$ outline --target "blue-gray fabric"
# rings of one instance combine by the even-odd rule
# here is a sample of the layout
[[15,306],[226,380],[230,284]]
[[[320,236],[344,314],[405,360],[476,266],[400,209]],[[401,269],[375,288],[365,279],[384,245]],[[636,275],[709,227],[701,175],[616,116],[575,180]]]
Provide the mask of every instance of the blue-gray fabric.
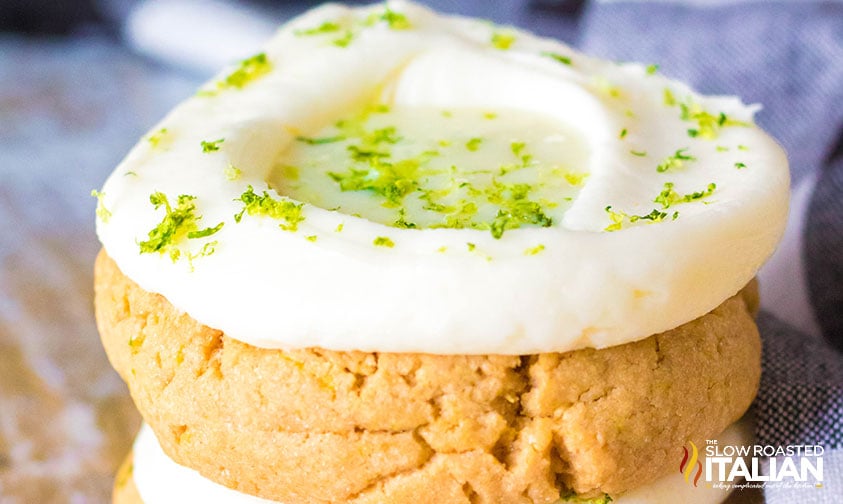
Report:
[[[806,272],[809,283],[810,292],[817,319],[826,337],[839,350],[843,351],[843,152],[837,152],[835,157],[820,170],[819,177],[808,212],[805,252],[806,260]],[[833,105],[839,109],[843,108],[843,101]],[[843,58],[836,63],[843,68]],[[841,89],[843,89],[843,81],[838,81]]]
[[758,318],[764,344],[761,390],[755,404],[758,443],[781,446],[791,444],[822,444],[827,451],[824,488],[817,490],[765,489],[766,502],[843,503],[843,482],[840,478],[843,449],[843,327],[843,4],[836,2],[738,2],[717,6],[702,6],[677,3],[599,2],[590,4],[580,20],[578,46],[586,52],[613,59],[658,63],[663,73],[690,83],[706,94],[738,94],[746,102],[762,103],[765,107],[756,120],[787,149],[794,185],[809,176],[818,177],[806,217],[803,255],[810,298],[823,337],[820,341],[803,334],[766,312]]

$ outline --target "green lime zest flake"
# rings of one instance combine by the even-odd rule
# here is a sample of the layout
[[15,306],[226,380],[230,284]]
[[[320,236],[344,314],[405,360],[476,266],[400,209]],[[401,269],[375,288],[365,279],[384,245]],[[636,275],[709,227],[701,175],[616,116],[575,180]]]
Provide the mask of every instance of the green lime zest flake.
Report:
[[404,197],[418,187],[418,176],[420,167],[431,157],[440,154],[435,151],[427,151],[414,158],[392,162],[389,146],[401,140],[395,127],[390,126],[366,132],[363,123],[370,113],[381,112],[381,108],[373,108],[364,112],[362,118],[338,122],[337,126],[346,131],[348,139],[360,140],[358,144],[346,146],[350,159],[359,165],[350,167],[345,173],[329,172],[328,175],[339,184],[342,191],[369,191],[386,199],[386,206],[397,207],[401,205]]
[[325,21],[320,25],[312,28],[296,30],[294,33],[297,36],[310,36],[319,35],[338,32],[342,29],[341,25],[335,22],[331,21]]
[[160,129],[148,135],[146,139],[152,148],[157,148],[161,145],[163,147],[162,143],[166,138],[168,134],[168,128],[160,128]]
[[306,143],[310,145],[320,145],[338,142],[345,140],[345,137],[341,135],[334,136],[317,138],[313,138],[298,136],[296,138],[297,141]]
[[581,186],[584,182],[589,176],[589,173],[585,172],[576,172],[566,171],[562,175],[566,182],[572,186],[576,187]]
[[631,224],[640,220],[648,220],[652,222],[660,222],[669,215],[665,212],[662,212],[657,209],[653,209],[650,214],[642,215],[633,215],[629,217]]
[[414,229],[418,226],[414,223],[406,220],[406,213],[404,207],[399,210],[399,216],[397,220],[393,224],[393,226],[398,228],[405,229]]
[[721,129],[725,127],[730,127],[734,126],[747,127],[751,126],[750,123],[729,118],[725,113],[721,112],[715,115],[703,109],[701,105],[693,101],[691,95],[683,102],[678,101],[669,89],[665,89],[665,104],[670,107],[678,105],[680,109],[680,118],[684,121],[696,123],[696,127],[687,129],[688,136],[694,138],[698,137],[710,140],[717,138]]
[[530,255],[528,256],[536,255],[540,253],[545,250],[545,246],[543,244],[539,244],[535,246],[530,248],[529,248],[524,251],[524,255]]
[[300,175],[299,168],[295,166],[289,165],[282,165],[281,169],[283,177],[288,180],[298,180]]
[[376,13],[369,16],[364,24],[367,26],[371,26],[379,22],[386,22],[390,29],[397,30],[407,30],[413,28],[411,23],[405,14],[393,10],[388,7],[386,7],[382,13],[378,14]]
[[571,492],[564,495],[560,495],[560,500],[563,502],[569,502],[575,504],[609,504],[613,501],[612,497],[605,493],[601,496],[595,497],[582,497],[573,492]]
[[478,222],[474,220],[478,211],[477,203],[473,201],[461,200],[457,206],[448,206],[437,203],[434,199],[441,196],[438,191],[429,190],[423,191],[420,199],[427,202],[425,209],[446,214],[444,223],[431,225],[432,228],[437,228],[489,230],[494,238],[500,239],[507,230],[516,229],[528,224],[546,227],[552,226],[552,219],[544,213],[545,205],[540,201],[533,201],[528,196],[533,186],[524,183],[506,184],[493,178],[490,186],[480,190],[465,182],[459,185],[473,198],[485,199],[485,201],[498,207],[497,213],[493,220]]
[[225,222],[220,222],[215,226],[206,228],[201,230],[189,232],[187,236],[190,239],[202,238],[210,236],[214,234],[220,230],[223,226]]
[[627,128],[623,128],[620,132],[619,134],[619,138],[622,139],[623,139],[627,136],[628,132]]
[[645,157],[647,156],[647,152],[645,151],[639,151],[631,150],[630,153],[631,154],[638,157]]
[[382,12],[378,13],[373,13],[364,20],[352,23],[341,23],[334,21],[326,21],[319,25],[311,28],[297,30],[293,33],[298,37],[309,36],[316,36],[329,35],[334,36],[330,41],[332,45],[342,48],[348,47],[363,28],[370,27],[382,22],[387,24],[390,29],[395,30],[406,30],[412,28],[412,24],[404,13],[397,12],[387,7]]
[[474,251],[476,248],[476,244],[469,242],[466,243],[467,249],[469,251]]
[[683,148],[678,150],[672,155],[667,158],[656,167],[657,172],[662,173],[675,169],[681,169],[686,161],[695,161],[696,158],[686,153],[689,148]]
[[[153,253],[168,254],[172,261],[176,262],[181,256],[183,250],[179,247],[185,240],[203,238],[211,236],[218,232],[223,226],[225,222],[220,222],[216,226],[200,229],[198,224],[201,218],[196,212],[195,202],[196,196],[182,194],[178,196],[175,208],[172,207],[166,195],[160,192],[150,194],[150,202],[156,210],[164,206],[165,214],[161,222],[148,232],[148,240],[139,243],[140,253]],[[210,255],[213,251],[213,245],[207,244],[197,255],[187,254],[190,261],[195,257]]]
[[311,242],[316,242],[318,238],[318,236],[316,235],[309,235],[305,237],[305,239]]
[[344,223],[339,223],[334,230],[336,232],[342,232],[344,227]]
[[346,30],[343,35],[331,41],[332,44],[338,47],[343,48],[348,47],[354,38],[354,32],[350,30]]
[[215,240],[205,243],[203,246],[198,252],[194,253],[188,252],[187,257],[192,271],[193,269],[193,261],[198,258],[212,255],[216,251],[216,246],[220,243]]
[[509,50],[516,40],[516,36],[510,32],[505,32],[497,31],[492,34],[491,43],[493,47],[499,50]]
[[620,86],[614,84],[605,77],[603,76],[597,76],[593,78],[593,84],[596,89],[601,93],[611,98],[616,99],[621,98],[622,94]]
[[352,160],[358,162],[374,162],[382,158],[386,158],[390,157],[390,152],[376,150],[374,147],[353,145],[349,145],[347,149]]
[[231,164],[229,164],[227,168],[224,170],[224,174],[227,180],[231,181],[235,181],[239,179],[242,175],[242,171],[238,168]]
[[612,206],[610,205],[605,207],[605,211],[608,215],[610,220],[610,224],[604,228],[604,231],[616,231],[622,229],[623,224],[624,220],[628,217],[626,213],[612,210]]
[[278,225],[282,229],[286,231],[296,231],[300,223],[305,220],[303,213],[303,203],[295,203],[288,199],[273,199],[265,189],[262,195],[255,194],[253,187],[250,184],[247,189],[236,201],[241,201],[244,205],[242,210],[234,216],[235,222],[239,223],[245,213],[251,216],[266,216],[274,219],[285,221]]
[[663,210],[669,208],[673,205],[692,202],[698,200],[704,199],[712,194],[716,188],[716,184],[712,182],[707,185],[706,189],[682,195],[676,192],[674,188],[674,183],[670,182],[665,182],[663,189],[653,201],[661,205]]
[[396,129],[394,126],[382,127],[364,135],[362,139],[363,143],[377,145],[382,143],[395,144],[402,138],[397,135]]
[[733,164],[736,169],[742,169],[747,167],[747,165],[745,163],[741,162],[737,162]]
[[[610,218],[610,224],[604,228],[604,231],[616,231],[622,229],[625,221],[631,223],[635,223],[639,221],[647,221],[651,223],[661,222],[669,216],[668,212],[664,212],[654,208],[649,214],[637,215],[629,215],[621,211],[614,211],[611,205],[604,208]],[[679,213],[675,211],[670,218],[673,220],[678,219]]]
[[92,197],[96,197],[97,199],[96,215],[100,220],[102,222],[107,224],[113,214],[105,207],[104,202],[105,193],[98,191],[95,189],[90,192]]
[[653,75],[657,73],[659,69],[659,65],[655,64],[651,64],[646,67],[646,73],[649,75]]
[[[519,169],[528,167],[533,159],[533,156],[525,151],[526,147],[526,143],[518,141],[510,143],[511,152],[520,160],[520,166],[513,167],[514,169]],[[512,170],[513,168],[502,167],[501,170],[501,175],[503,175],[507,172]]]
[[737,149],[743,151],[748,151],[749,149],[750,148],[745,145],[741,145],[743,144],[737,146]]
[[224,138],[220,138],[220,139],[212,141],[201,141],[202,153],[208,153],[215,152],[220,150],[220,146],[225,140]]
[[[265,53],[262,52],[241,61],[235,70],[216,84],[216,90],[220,91],[233,88],[240,89],[269,73],[272,69],[272,65]],[[209,94],[215,94],[212,90]]]
[[717,146],[716,148],[717,152],[725,152],[729,151],[729,148],[725,146]]
[[548,51],[544,51],[540,53],[541,55],[552,59],[559,63],[570,66],[572,65],[572,61],[570,57],[566,56],[553,52]]
[[[555,204],[542,199],[531,197],[532,191],[540,189],[542,184],[509,183],[496,179],[511,171],[531,167],[535,161],[526,142],[514,141],[509,144],[510,150],[517,160],[499,167],[499,174],[491,168],[462,173],[455,165],[448,168],[432,168],[428,162],[444,153],[434,149],[427,149],[403,159],[399,156],[405,140],[395,126],[373,128],[368,120],[371,114],[381,112],[380,108],[369,107],[361,113],[339,121],[335,125],[344,141],[333,149],[345,150],[347,161],[342,169],[325,172],[325,176],[337,184],[340,191],[368,192],[384,208],[395,209],[397,215],[387,224],[404,229],[416,229],[421,225],[407,218],[409,210],[417,201],[423,210],[440,214],[428,227],[435,228],[488,230],[496,238],[501,238],[505,231],[528,225],[547,227],[553,223],[547,213]],[[453,145],[473,151],[482,148],[487,140],[477,136]],[[475,186],[462,175],[487,175],[481,186]],[[586,174],[572,174],[568,177],[571,185],[581,184]],[[438,177],[442,187],[425,187],[432,177]],[[446,147],[452,144],[446,140],[434,143],[434,147]]]
[[376,246],[391,248],[394,247],[394,243],[389,237],[379,236],[373,240],[373,244]]
[[371,166],[366,169],[351,168],[345,173],[329,172],[329,176],[340,185],[341,191],[370,191],[385,198],[390,206],[399,206],[405,196],[416,189],[418,185],[417,174],[419,166],[418,161],[411,159],[400,161],[394,164],[382,161],[381,157],[388,157],[384,155],[375,155],[383,153],[367,152],[364,156],[362,151],[357,151],[353,158],[357,161],[367,161]]
[[[333,21],[326,21],[321,24],[311,28],[297,30],[293,33],[298,37],[307,36],[317,36],[331,34],[337,34],[344,30],[342,25]],[[353,40],[354,34],[351,30],[345,30],[342,35],[333,39],[331,43],[336,46],[346,48],[351,42]]]
[[663,94],[663,101],[666,106],[670,107],[675,106],[677,102],[674,94],[669,88],[665,88]]
[[493,186],[487,192],[487,199],[491,202],[501,205],[495,218],[489,226],[492,236],[496,239],[500,239],[506,230],[516,229],[526,224],[530,224],[542,227],[551,227],[552,219],[545,214],[540,203],[530,200],[527,196],[532,187],[528,184],[516,184],[504,185],[493,179]]
[[376,113],[385,114],[391,112],[391,105],[384,103],[374,103],[367,106],[364,112],[368,118],[368,114]]

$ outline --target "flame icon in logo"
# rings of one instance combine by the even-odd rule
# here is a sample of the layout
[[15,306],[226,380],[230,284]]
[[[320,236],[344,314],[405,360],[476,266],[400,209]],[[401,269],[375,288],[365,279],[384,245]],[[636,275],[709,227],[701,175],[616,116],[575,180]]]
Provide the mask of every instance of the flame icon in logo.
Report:
[[693,484],[696,488],[702,473],[702,465],[699,460],[699,454],[698,449],[693,442],[689,442],[691,449],[690,453],[687,447],[683,447],[684,455],[679,467],[679,472],[683,473],[685,481],[690,483],[691,474],[693,473],[696,467],[696,474],[693,479]]

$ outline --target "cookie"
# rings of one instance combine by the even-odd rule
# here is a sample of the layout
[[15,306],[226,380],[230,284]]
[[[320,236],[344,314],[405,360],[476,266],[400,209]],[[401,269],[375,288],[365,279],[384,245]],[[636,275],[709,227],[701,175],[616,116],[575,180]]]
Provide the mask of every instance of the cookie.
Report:
[[697,320],[640,341],[606,349],[520,356],[399,354],[328,351],[314,348],[284,351],[257,348],[227,337],[175,309],[164,297],[141,289],[102,251],[96,263],[96,308],[99,331],[111,362],[129,386],[135,402],[170,457],[210,479],[246,493],[289,503],[352,502],[403,502],[401,495],[437,495],[437,501],[450,502],[446,495],[473,495],[491,502],[551,502],[572,491],[581,494],[616,494],[645,484],[672,470],[687,440],[698,442],[717,434],[743,414],[756,393],[760,375],[760,339],[752,317],[758,300],[753,284]]

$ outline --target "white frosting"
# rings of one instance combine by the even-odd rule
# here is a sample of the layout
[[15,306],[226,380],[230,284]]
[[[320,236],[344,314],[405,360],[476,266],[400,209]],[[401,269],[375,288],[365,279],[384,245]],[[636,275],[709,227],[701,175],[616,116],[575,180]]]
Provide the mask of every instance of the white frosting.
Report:
[[207,504],[261,504],[278,502],[264,499],[236,491],[205,478],[196,471],[176,463],[165,454],[151,428],[144,423],[136,439],[133,449],[133,464],[132,477],[144,504],[180,504],[188,502],[199,502]]
[[[106,182],[102,202],[112,217],[96,224],[100,240],[124,273],[146,290],[159,293],[203,324],[222,330],[229,336],[261,347],[316,347],[398,352],[523,354],[622,344],[667,330],[708,312],[747,283],[774,249],[786,220],[789,179],[785,154],[770,137],[753,125],[720,127],[717,139],[691,138],[686,131],[697,123],[681,120],[679,107],[664,105],[663,90],[669,87],[679,102],[689,98],[716,117],[722,111],[731,120],[751,122],[754,109],[733,98],[698,96],[685,86],[645,71],[644,67],[594,60],[552,41],[473,20],[440,16],[413,4],[395,1],[390,8],[405,14],[413,28],[395,31],[382,21],[366,27],[364,20],[384,6],[350,9],[332,4],[321,7],[283,27],[264,49],[273,70],[242,87],[188,99],[154,128],[168,131],[157,147],[142,139]],[[297,231],[285,231],[271,218],[246,214],[238,224],[233,218],[244,206],[237,200],[250,184],[261,194],[279,157],[298,133],[317,131],[379,94],[386,101],[400,106],[502,108],[542,114],[585,138],[587,180],[563,217],[548,228],[521,227],[496,240],[488,231],[451,229],[400,229],[307,204]],[[213,254],[189,262],[154,253],[140,254],[138,245],[161,220],[164,209],[154,210],[148,197],[158,190],[174,201],[179,194],[195,195],[201,228],[225,222],[213,237],[187,240],[179,245],[195,254],[208,241],[217,241]],[[621,230],[609,232],[606,205],[634,216],[662,208],[652,200],[671,181],[680,196],[717,184],[712,196],[664,209],[679,212],[677,220],[625,222]],[[346,48],[331,43],[346,31],[304,36],[300,32],[328,21],[344,24],[354,33]],[[697,159],[659,174],[655,167],[683,147]],[[490,43],[494,33],[513,34],[516,40],[507,51]],[[225,139],[217,152],[203,153],[199,142]],[[237,180],[228,180],[226,170],[231,164],[243,172]],[[389,237],[395,247],[374,247],[376,237]],[[570,66],[544,54],[549,51],[572,58]],[[533,256],[523,252],[539,245],[545,248]]]
[[[208,504],[273,504],[279,502],[264,499],[238,492],[203,477],[198,472],[175,463],[162,450],[152,430],[144,423],[134,445],[133,479],[144,504],[180,504],[186,502],[200,502]],[[682,473],[676,471],[650,484],[615,498],[613,502],[617,504],[670,504],[680,502],[691,504],[714,504],[722,502],[729,494],[728,490],[701,485],[696,488],[686,482]],[[745,419],[732,425],[717,438],[719,445],[742,445],[752,443],[751,425]]]
[[[270,178],[270,184],[282,195],[384,224],[429,228],[448,225],[483,229],[495,221],[499,208],[528,202],[538,206],[529,208],[552,220],[561,220],[588,174],[578,168],[584,165],[584,143],[575,132],[564,130],[557,120],[509,109],[496,109],[494,114],[485,109],[467,108],[392,107],[389,111],[352,115],[347,122],[368,134],[360,138],[332,126],[307,140],[326,143],[310,145],[305,141],[297,141],[279,157],[277,176]],[[360,148],[388,156],[388,161],[356,160]],[[400,190],[402,183],[413,184],[411,193],[390,195],[388,189]],[[389,135],[389,140],[364,142],[374,134]],[[521,199],[512,198],[513,188]],[[343,182],[351,185],[343,190]]]

